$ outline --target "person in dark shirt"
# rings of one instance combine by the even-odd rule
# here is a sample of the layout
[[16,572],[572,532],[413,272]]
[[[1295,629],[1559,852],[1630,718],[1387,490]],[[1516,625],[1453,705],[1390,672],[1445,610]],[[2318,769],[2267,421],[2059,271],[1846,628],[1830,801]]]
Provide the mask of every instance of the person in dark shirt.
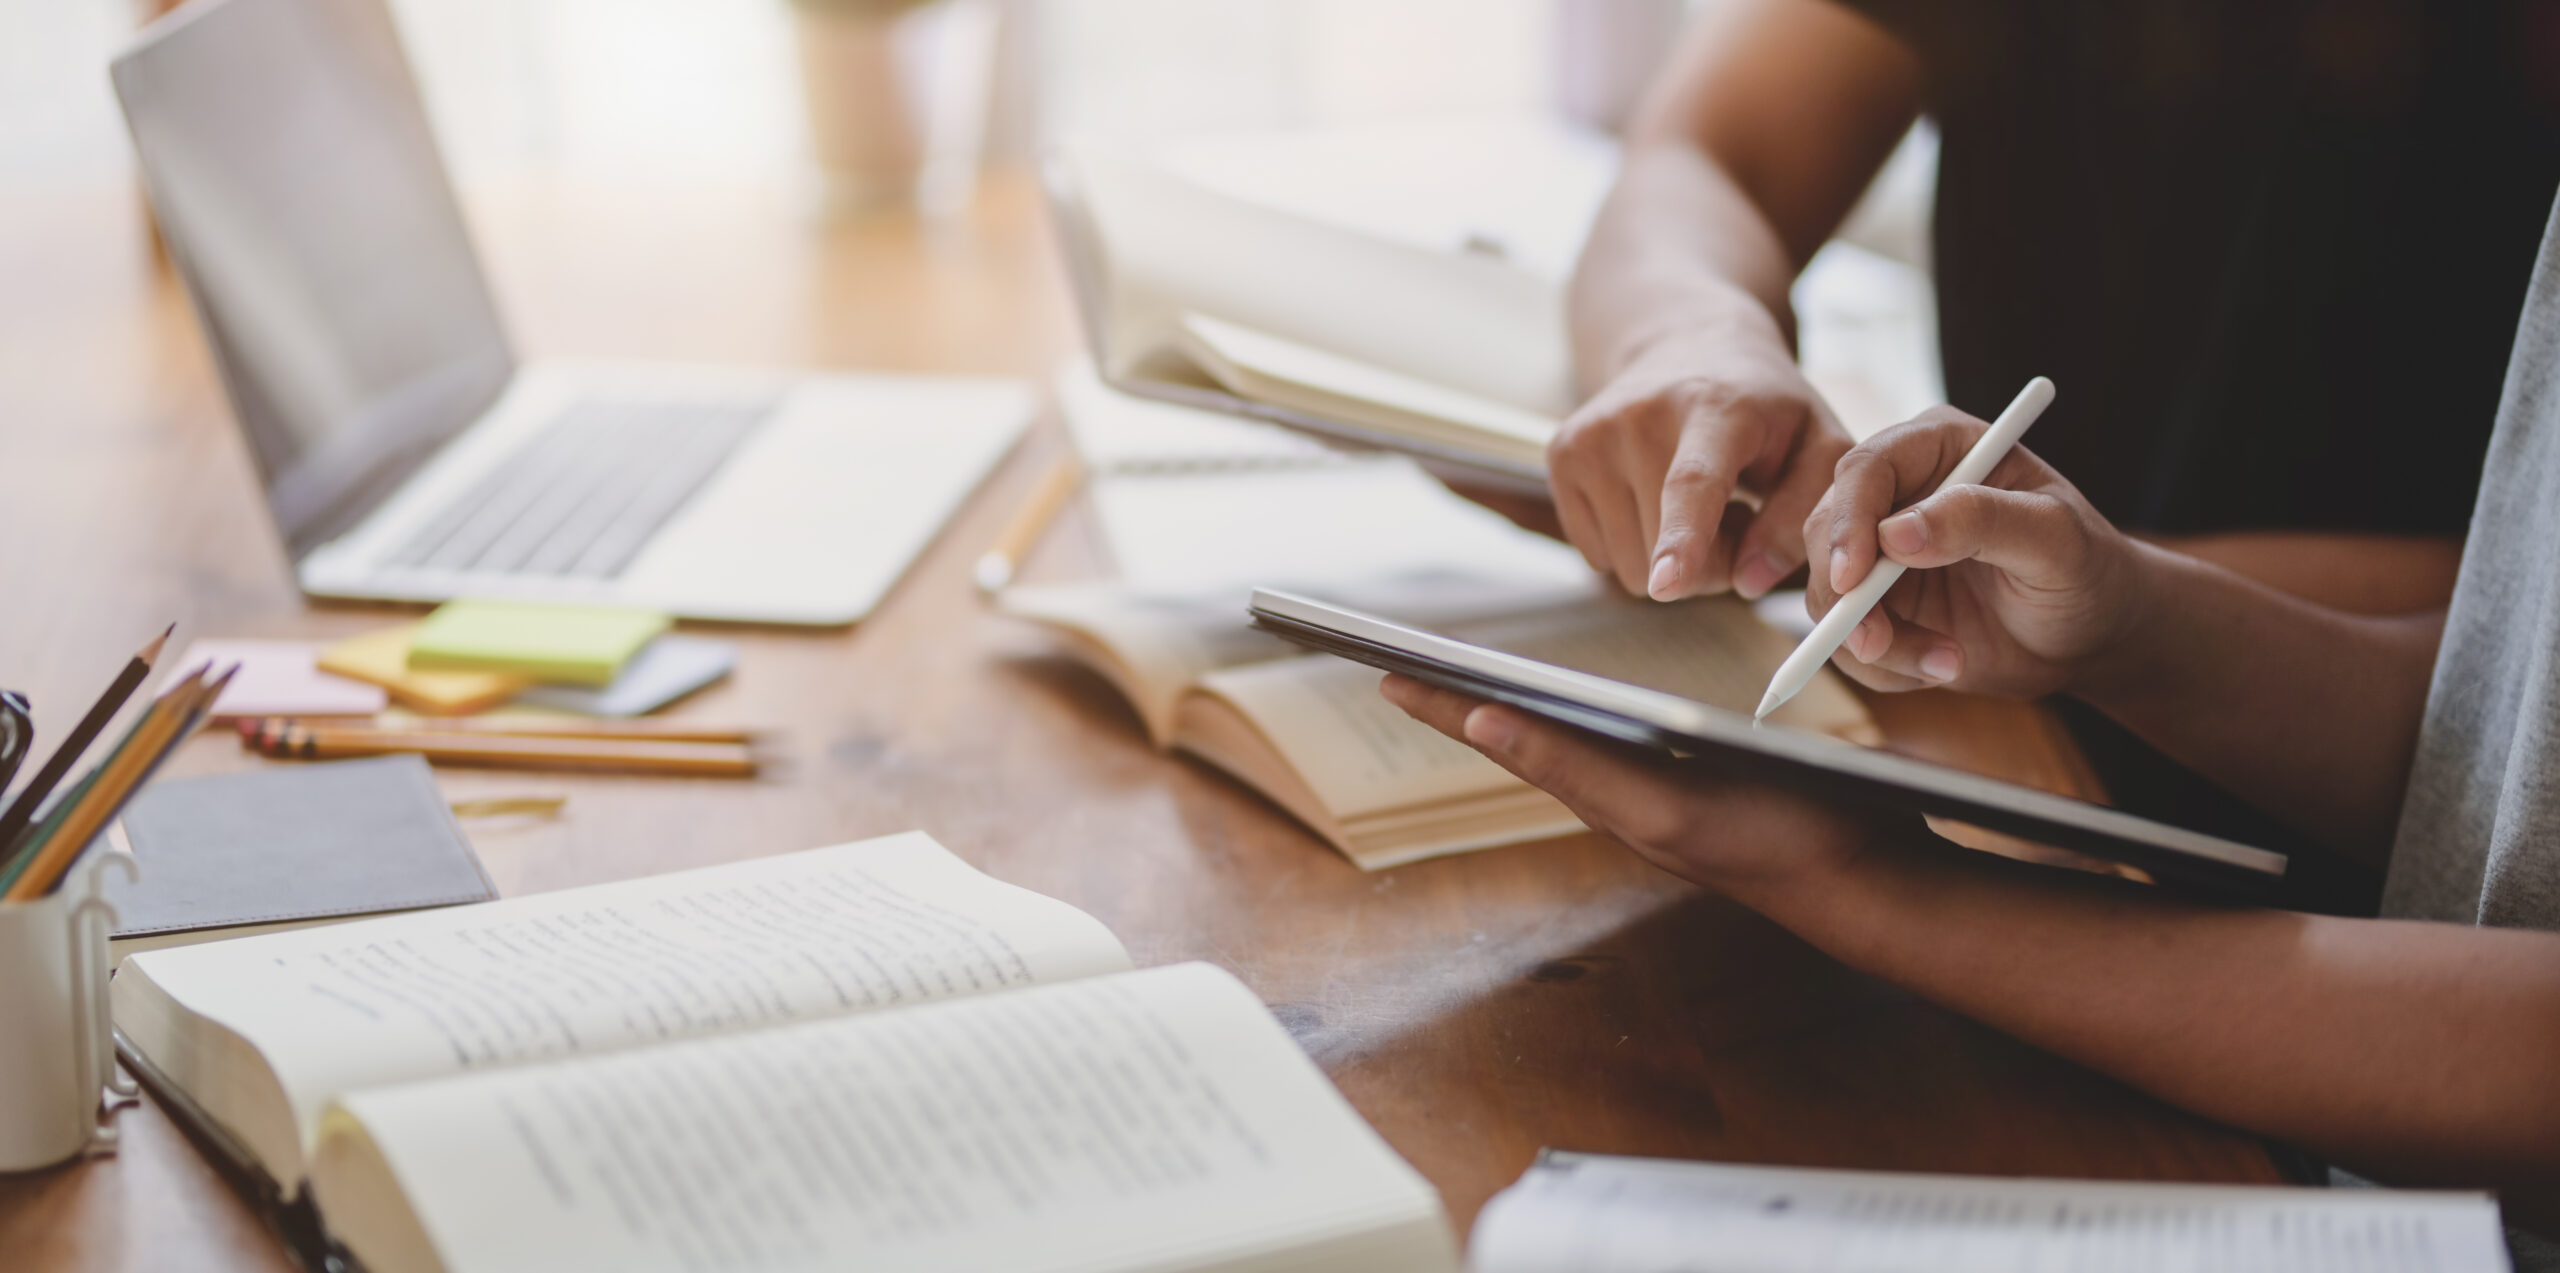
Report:
[[[1587,245],[1570,292],[1576,366],[1591,395],[1550,447],[1553,508],[1479,498],[1568,539],[1630,592],[1665,600],[1728,589],[1757,598],[1806,566],[1803,523],[1851,441],[1794,363],[1788,289],[1917,117],[1929,114],[1942,137],[1933,234],[1945,379],[1951,403],[1987,416],[2037,374],[2060,386],[2032,444],[2115,525],[2309,600],[2356,613],[2404,613],[2443,605],[2449,595],[2514,324],[2560,168],[2560,3],[2487,0],[1718,0],[1694,26],[1629,129],[1622,172]],[[2370,915],[2380,876],[2332,856],[2073,699],[2056,704],[2119,806],[2294,854],[2289,905]]]
[[[1630,129],[1624,167],[1573,280],[1576,363],[1591,395],[1550,451],[1557,529],[1631,592],[1667,599],[1726,589],[1757,597],[1804,566],[1802,522],[1851,441],[1793,363],[1787,289],[1915,119],[1928,113],[1942,137],[1934,236],[1946,381],[1952,403],[1987,415],[2040,373],[2061,387],[2034,443],[2111,520],[2278,585],[2347,608],[2390,611],[2443,603],[2517,312],[2560,165],[2560,6],[2502,0],[1720,0],[1698,21]],[[1740,489],[1764,500],[1758,514],[1727,501]]]
[[[1988,426],[1948,406],[1872,437],[1849,454],[1806,526],[1814,559],[1809,606],[1823,614],[1885,560],[1910,571],[1851,631],[1832,666],[1880,694],[1938,684],[1990,696],[2080,695],[2331,851],[2386,872],[2382,919],[2311,915],[1958,849],[1914,813],[1766,782],[1723,758],[1656,753],[1397,675],[1380,688],[1396,705],[1561,800],[1585,823],[1658,864],[1772,920],[1842,962],[2192,1111],[2290,1146],[2279,1158],[2314,1181],[2323,1162],[2372,1182],[2496,1189],[2519,1273],[2560,1273],[2560,944],[2560,669],[2552,621],[2560,595],[2560,208],[2555,206],[2518,327],[2450,605],[2391,615],[2349,615],[2117,530],[2026,441],[1973,485],[1941,485]],[[2375,1249],[2373,1267],[2413,1266],[2415,1249]]]

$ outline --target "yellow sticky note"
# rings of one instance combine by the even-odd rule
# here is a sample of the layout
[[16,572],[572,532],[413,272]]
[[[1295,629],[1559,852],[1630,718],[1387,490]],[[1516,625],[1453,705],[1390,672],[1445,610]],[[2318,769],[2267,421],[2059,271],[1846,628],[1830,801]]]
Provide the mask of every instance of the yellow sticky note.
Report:
[[365,634],[330,646],[321,652],[317,664],[319,670],[383,687],[400,706],[429,715],[460,715],[480,712],[505,702],[534,683],[524,676],[478,671],[412,671],[409,666],[410,644],[418,625],[411,624]]
[[656,612],[518,601],[456,600],[439,608],[417,627],[410,639],[408,665],[411,671],[469,670],[517,675],[544,682],[597,687],[609,686],[625,663],[672,624],[669,616]]

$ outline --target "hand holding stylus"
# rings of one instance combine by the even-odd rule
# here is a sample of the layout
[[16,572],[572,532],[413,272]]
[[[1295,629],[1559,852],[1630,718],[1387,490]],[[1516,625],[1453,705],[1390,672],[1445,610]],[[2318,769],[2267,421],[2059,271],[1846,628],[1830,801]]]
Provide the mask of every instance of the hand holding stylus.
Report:
[[[1787,660],[1780,666],[1754,715],[1756,723],[1798,694],[1902,576],[1907,566],[1902,562],[1885,559],[1876,561],[1863,579],[1841,596]],[[2038,376],[2032,379],[1939,483],[1941,488],[1980,484],[2052,402],[2056,393],[2052,381]],[[1816,563],[1829,563],[1827,558],[1815,557]],[[1831,501],[1828,495],[1815,514]]]
[[[2122,673],[2108,663],[2109,653],[2123,649],[2152,589],[2147,548],[2107,523],[2078,490],[2025,446],[2012,446],[1974,482],[1962,482],[1964,463],[1998,441],[1997,427],[1944,407],[1867,440],[1841,461],[1834,482],[1805,527],[1816,567],[1808,586],[1808,608],[1842,639],[1819,647],[1844,674],[1873,689],[1892,691],[1938,686],[2005,696],[2034,696],[2078,688]],[[2033,406],[2033,387],[2018,402]]]

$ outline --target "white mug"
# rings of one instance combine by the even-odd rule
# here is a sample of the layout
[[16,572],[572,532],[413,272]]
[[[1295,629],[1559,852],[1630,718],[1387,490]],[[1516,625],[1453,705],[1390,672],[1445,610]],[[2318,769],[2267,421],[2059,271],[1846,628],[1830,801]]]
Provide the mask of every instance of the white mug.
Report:
[[107,995],[112,907],[102,895],[103,871],[119,868],[131,879],[139,874],[132,856],[101,841],[48,897],[0,906],[0,1172],[46,1167],[81,1154],[111,1152],[116,1137],[111,1112],[132,1090],[116,1073]]

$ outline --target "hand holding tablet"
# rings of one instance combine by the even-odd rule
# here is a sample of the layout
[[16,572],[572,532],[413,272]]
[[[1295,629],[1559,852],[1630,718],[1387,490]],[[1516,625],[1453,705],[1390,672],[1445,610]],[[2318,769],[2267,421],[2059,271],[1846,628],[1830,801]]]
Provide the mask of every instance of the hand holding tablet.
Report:
[[1783,727],[1755,728],[1750,716],[1458,640],[1293,594],[1265,589],[1254,592],[1250,610],[1255,626],[1305,646],[1471,696],[1496,701],[1609,738],[1691,757],[1711,757],[1734,772],[1792,786],[1827,800],[1883,805],[1946,817],[2142,868],[2160,880],[2241,896],[2265,894],[2284,876],[2286,856],[2053,794]]

